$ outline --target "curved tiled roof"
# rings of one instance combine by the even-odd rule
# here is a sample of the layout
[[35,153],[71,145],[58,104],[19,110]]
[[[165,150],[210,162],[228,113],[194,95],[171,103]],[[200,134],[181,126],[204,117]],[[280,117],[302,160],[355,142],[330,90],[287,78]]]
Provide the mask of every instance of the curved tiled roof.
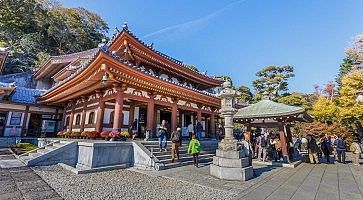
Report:
[[88,67],[89,63],[91,63],[97,56],[101,51],[112,57],[117,60],[117,61],[126,65],[132,68],[136,69],[145,74],[152,76],[170,83],[173,84],[195,91],[202,94],[214,97],[216,97],[216,95],[205,91],[199,90],[196,89],[189,86],[174,82],[171,80],[155,75],[154,75],[148,71],[145,70],[125,60],[109,51],[107,45],[105,45],[101,48],[97,48],[99,49],[93,53],[88,60],[83,63],[79,69],[77,69],[75,73],[61,81],[46,92],[43,94],[46,94],[50,92],[64,83],[74,78],[75,77],[85,69]]
[[199,72],[193,70],[181,61],[165,54],[153,48],[152,45],[149,45],[144,42],[136,36],[133,33],[128,27],[126,23],[125,22],[122,28],[122,31],[120,31],[116,28],[115,27],[115,31],[110,41],[108,41],[107,46],[111,46],[116,40],[123,32],[127,32],[130,35],[140,43],[157,54],[161,56],[174,63],[194,72],[204,76],[207,78],[217,80],[221,80],[218,78],[209,76],[203,73]]
[[234,118],[239,119],[261,118],[269,118],[287,116],[303,113],[305,112],[305,109],[300,107],[287,105],[281,103],[277,103],[270,100],[262,100],[257,103],[251,105],[247,107],[239,109],[237,113],[235,114]]

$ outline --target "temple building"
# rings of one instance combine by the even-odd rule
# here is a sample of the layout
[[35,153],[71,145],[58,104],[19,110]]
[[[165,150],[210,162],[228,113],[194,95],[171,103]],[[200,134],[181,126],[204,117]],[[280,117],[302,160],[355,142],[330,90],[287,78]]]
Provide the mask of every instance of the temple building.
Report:
[[[179,127],[183,128],[183,134],[187,135],[186,128],[190,123],[195,124],[199,121],[204,127],[203,137],[209,137],[216,132],[217,112],[220,107],[220,99],[215,96],[223,81],[192,69],[180,61],[170,57],[154,49],[152,45],[148,45],[138,39],[128,28],[125,23],[121,31],[117,30],[109,42],[100,44],[98,48],[66,55],[52,56],[33,74],[37,91],[42,90],[37,96],[36,105],[54,109],[51,118],[60,122],[53,128],[54,132],[61,130],[72,132],[114,130],[125,131],[129,129],[131,124],[136,120],[139,137],[154,137],[158,125],[164,120],[168,122],[172,131]],[[11,87],[7,87],[6,91],[11,92]]]

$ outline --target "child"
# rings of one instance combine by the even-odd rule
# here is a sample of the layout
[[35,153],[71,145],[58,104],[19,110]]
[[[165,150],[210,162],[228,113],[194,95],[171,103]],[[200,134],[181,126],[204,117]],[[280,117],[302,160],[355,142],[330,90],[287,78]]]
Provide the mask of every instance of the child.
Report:
[[200,143],[196,138],[196,135],[194,134],[193,133],[192,138],[189,143],[188,152],[188,154],[192,154],[193,156],[193,161],[195,166],[198,167],[198,155],[201,150]]

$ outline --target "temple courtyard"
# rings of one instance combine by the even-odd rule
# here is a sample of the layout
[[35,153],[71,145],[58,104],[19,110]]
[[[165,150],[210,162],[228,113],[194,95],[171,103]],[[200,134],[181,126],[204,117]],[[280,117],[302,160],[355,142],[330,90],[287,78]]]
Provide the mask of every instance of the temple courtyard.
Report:
[[[12,163],[12,166],[0,165],[11,168],[0,168],[0,199],[120,199],[327,199],[331,200],[338,199],[352,199],[356,200],[363,199],[363,168],[355,166],[350,163],[346,164],[324,164],[315,165],[303,163],[295,168],[287,168],[258,165],[254,165],[255,175],[254,179],[244,182],[220,180],[209,176],[209,165],[205,164],[197,168],[193,166],[188,166],[159,171],[148,171],[132,168],[84,174],[75,174],[57,165],[30,168]],[[7,149],[1,149],[0,161],[16,160]]]

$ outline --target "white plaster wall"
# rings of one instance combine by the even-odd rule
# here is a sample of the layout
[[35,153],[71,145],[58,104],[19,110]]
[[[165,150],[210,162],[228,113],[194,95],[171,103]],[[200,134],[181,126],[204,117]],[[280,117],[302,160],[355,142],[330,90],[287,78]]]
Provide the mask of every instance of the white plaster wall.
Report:
[[105,108],[104,113],[103,123],[105,124],[109,124],[110,122],[110,115],[113,110],[114,109]]
[[84,128],[84,131],[95,131],[95,128]]
[[123,111],[123,125],[129,125],[129,111]]

